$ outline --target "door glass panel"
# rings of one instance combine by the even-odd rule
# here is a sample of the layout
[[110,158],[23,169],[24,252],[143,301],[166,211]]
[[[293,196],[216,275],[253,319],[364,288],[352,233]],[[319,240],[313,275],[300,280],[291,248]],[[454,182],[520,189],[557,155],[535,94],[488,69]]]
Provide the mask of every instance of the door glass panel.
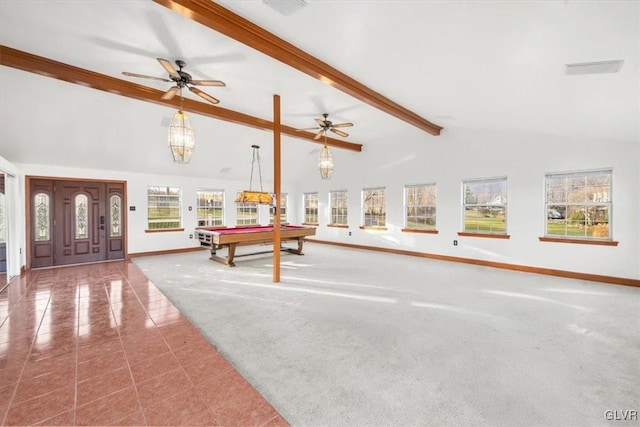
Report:
[[113,237],[121,236],[121,197],[118,195],[112,195],[110,198],[110,211],[111,219],[110,236]]
[[50,240],[50,199],[48,195],[44,193],[39,193],[34,196],[35,216],[36,216],[35,233],[35,241],[46,241]]
[[84,239],[88,238],[88,199],[86,195],[80,194],[75,197],[75,239]]

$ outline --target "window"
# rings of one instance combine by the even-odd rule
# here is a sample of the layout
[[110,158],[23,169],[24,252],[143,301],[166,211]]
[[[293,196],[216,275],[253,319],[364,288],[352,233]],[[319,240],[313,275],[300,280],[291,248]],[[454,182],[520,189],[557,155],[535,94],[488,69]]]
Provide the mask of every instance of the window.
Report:
[[50,240],[50,199],[48,195],[44,193],[39,193],[34,196],[35,224],[35,241],[46,241]]
[[386,192],[385,188],[375,188],[371,189],[363,189],[363,207],[364,219],[363,223],[364,227],[385,227],[386,223]]
[[304,193],[303,197],[304,213],[304,224],[311,224],[318,225],[318,193]]
[[436,230],[436,184],[425,184],[423,185],[415,185],[405,186],[405,228],[409,230]]
[[611,240],[611,196],[612,170],[599,170],[594,171],[567,173],[554,173],[545,175],[546,201],[545,207],[546,217],[546,236],[591,239],[600,239]]
[[88,200],[87,196],[83,194],[80,194],[75,196],[75,239],[89,239],[88,228],[89,228],[88,221]]
[[331,191],[330,194],[330,225],[344,226],[348,226],[347,219],[347,191]]
[[[258,204],[242,203],[236,203],[236,225],[258,225]],[[238,196],[240,193],[238,191]]]
[[224,191],[220,190],[197,190],[197,222],[198,226],[224,226]]
[[463,182],[463,201],[464,231],[469,233],[488,234],[506,234],[507,202],[507,178],[496,178],[494,179],[469,180]]
[[120,195],[112,195],[110,198],[110,215],[111,219],[110,226],[110,237],[117,237],[122,236],[121,223],[122,218],[121,207],[121,199]]
[[[280,223],[283,224],[287,222],[287,194],[285,193],[281,193],[280,198],[280,209],[281,207]],[[271,206],[269,211],[270,213],[270,224],[274,223],[275,210],[275,206]],[[275,195],[274,197],[274,202],[275,200]]]
[[181,227],[181,191],[179,188],[165,187],[148,187],[148,229],[153,230],[173,229]]

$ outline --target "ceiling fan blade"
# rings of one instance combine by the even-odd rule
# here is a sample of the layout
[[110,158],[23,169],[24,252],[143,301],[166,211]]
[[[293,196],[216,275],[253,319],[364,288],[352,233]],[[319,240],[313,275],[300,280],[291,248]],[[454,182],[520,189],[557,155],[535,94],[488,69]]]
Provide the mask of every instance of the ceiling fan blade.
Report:
[[190,83],[194,85],[207,86],[226,87],[226,85],[223,81],[217,80],[192,80]]
[[208,101],[213,104],[218,104],[219,100],[199,89],[194,87],[189,87],[189,90],[194,93],[200,96],[204,99]]
[[178,76],[177,72],[171,63],[171,62],[166,59],[160,58],[156,58],[158,61],[168,73],[171,76]]
[[178,86],[173,86],[166,92],[165,92],[161,98],[161,99],[165,100],[169,100],[173,98],[179,91],[180,90]]
[[315,120],[318,124],[321,127],[325,127],[326,125],[324,120],[316,118]]
[[312,127],[310,128],[304,128],[296,129],[296,131],[307,131],[313,130],[317,130],[321,129],[317,127]]
[[351,127],[353,126],[353,123],[347,122],[343,123],[335,124],[332,124],[332,127],[336,128]]
[[322,129],[315,135],[314,140],[318,140],[322,136],[325,131],[326,130]]
[[145,75],[134,73],[126,72],[122,72],[122,74],[127,76],[140,78],[144,78],[156,80],[166,82],[170,82],[172,81],[164,78],[162,78]]
[[331,128],[330,130],[335,133],[339,135],[340,136],[344,137],[348,137],[348,134],[340,130],[335,129]]

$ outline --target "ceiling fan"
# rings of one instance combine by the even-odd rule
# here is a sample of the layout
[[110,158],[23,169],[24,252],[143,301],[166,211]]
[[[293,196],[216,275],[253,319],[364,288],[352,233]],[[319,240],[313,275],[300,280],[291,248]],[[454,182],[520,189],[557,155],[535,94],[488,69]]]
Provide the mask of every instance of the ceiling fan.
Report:
[[316,118],[315,120],[319,126],[316,127],[300,129],[296,129],[299,131],[314,130],[318,131],[314,138],[316,140],[320,139],[320,137],[328,131],[330,131],[340,136],[344,137],[348,137],[347,133],[337,128],[353,127],[353,123],[347,122],[334,124],[332,121],[328,120],[328,113],[323,113],[323,119]]
[[193,86],[212,86],[223,87],[227,85],[219,80],[193,80],[191,75],[182,70],[187,65],[183,60],[176,60],[175,63],[178,67],[177,71],[168,59],[156,58],[169,75],[169,79],[156,77],[134,73],[124,72],[121,74],[132,77],[144,78],[168,82],[174,82],[175,86],[171,87],[168,91],[164,93],[161,99],[166,100],[172,99],[176,94],[181,93],[181,90],[186,87],[192,92],[198,95],[212,104],[218,104],[219,100],[205,92]]

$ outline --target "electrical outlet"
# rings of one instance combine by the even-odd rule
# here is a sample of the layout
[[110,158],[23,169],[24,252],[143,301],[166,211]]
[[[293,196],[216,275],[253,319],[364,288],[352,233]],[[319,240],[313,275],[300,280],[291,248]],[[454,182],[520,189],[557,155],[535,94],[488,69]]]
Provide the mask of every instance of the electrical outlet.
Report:
[[453,245],[456,246],[458,245],[458,241],[457,240],[453,240]]
[[193,239],[193,234],[189,234],[189,239]]
[[348,233],[348,236],[351,236],[352,234],[352,233],[350,230]]

